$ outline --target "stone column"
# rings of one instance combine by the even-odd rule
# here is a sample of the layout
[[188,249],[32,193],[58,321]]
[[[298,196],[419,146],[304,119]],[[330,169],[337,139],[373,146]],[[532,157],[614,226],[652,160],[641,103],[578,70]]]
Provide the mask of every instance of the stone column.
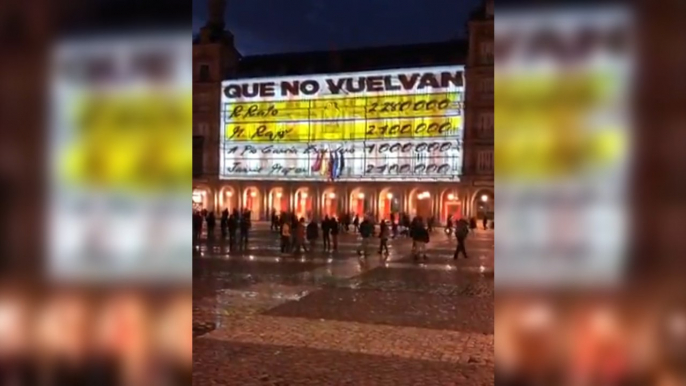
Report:
[[239,212],[244,204],[244,193],[242,184],[238,183],[240,184],[236,184],[235,193],[237,195],[236,200],[236,208]]
[[261,187],[262,193],[261,191],[262,199],[262,211],[261,209],[262,216],[261,220],[265,220],[270,219],[270,215],[271,209],[269,205],[269,199],[268,195],[271,189],[271,187],[266,186],[262,185]]
[[320,184],[319,185],[318,183],[314,189],[315,193],[315,197],[313,199],[313,218],[320,218],[321,216],[321,209],[323,206],[322,190]]

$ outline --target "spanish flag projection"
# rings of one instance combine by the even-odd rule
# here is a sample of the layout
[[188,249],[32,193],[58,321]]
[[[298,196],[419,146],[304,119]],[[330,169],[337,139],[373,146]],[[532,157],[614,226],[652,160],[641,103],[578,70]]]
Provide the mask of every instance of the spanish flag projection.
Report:
[[420,180],[425,179],[458,181],[462,165],[462,152],[464,85],[464,66],[437,67],[313,76],[250,79],[226,81],[222,84],[220,178],[327,180],[356,179]]

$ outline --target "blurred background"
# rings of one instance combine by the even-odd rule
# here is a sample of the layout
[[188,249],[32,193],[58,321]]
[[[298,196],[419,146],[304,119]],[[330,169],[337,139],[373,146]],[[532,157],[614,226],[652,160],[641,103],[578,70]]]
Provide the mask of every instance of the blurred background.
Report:
[[686,385],[686,299],[684,295],[684,183],[684,136],[682,111],[684,87],[678,68],[683,65],[684,46],[671,43],[683,30],[678,19],[684,15],[683,2],[558,2],[502,1],[496,2],[495,44],[495,141],[497,210],[500,228],[495,240],[496,278],[495,337],[496,385]]
[[191,3],[187,1],[74,0],[49,2],[8,0],[0,3],[0,202],[0,384],[92,385],[161,385],[190,383],[191,349],[191,204],[186,197],[191,188]]

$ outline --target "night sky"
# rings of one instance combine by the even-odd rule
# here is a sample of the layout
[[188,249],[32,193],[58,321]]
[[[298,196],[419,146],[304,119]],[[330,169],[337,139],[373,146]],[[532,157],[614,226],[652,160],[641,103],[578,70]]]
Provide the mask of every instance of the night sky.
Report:
[[[227,27],[235,36],[236,45],[241,54],[248,55],[350,48],[430,42],[466,37],[466,23],[469,13],[480,4],[480,0],[228,0],[225,19]],[[196,33],[207,19],[207,0],[193,0],[193,29]]]

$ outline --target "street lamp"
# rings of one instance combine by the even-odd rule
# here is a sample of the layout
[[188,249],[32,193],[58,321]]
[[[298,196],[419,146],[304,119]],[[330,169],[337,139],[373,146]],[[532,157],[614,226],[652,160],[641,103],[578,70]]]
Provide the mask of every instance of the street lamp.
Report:
[[277,192],[276,194],[277,198],[281,198],[282,197],[282,193],[281,192]]
[[232,197],[233,196],[233,192],[232,191],[228,191],[227,194],[228,197]]
[[448,200],[452,201],[453,200],[455,199],[455,195],[451,193],[449,194],[448,195]]
[[483,202],[487,202],[488,200],[488,196],[485,194],[481,196],[481,201]]
[[301,198],[304,199],[306,199],[308,196],[307,192],[302,192],[301,194]]
[[358,195],[358,199],[364,199],[365,196],[364,193],[359,193]]
[[393,194],[391,193],[387,193],[386,197],[388,198],[386,199],[390,199],[389,200],[393,198]]
[[330,194],[328,195],[330,199],[334,199],[336,197],[335,193],[331,192],[332,193],[328,193]]
[[250,194],[250,196],[254,198],[255,196],[256,198],[257,193],[254,191],[253,190]]

